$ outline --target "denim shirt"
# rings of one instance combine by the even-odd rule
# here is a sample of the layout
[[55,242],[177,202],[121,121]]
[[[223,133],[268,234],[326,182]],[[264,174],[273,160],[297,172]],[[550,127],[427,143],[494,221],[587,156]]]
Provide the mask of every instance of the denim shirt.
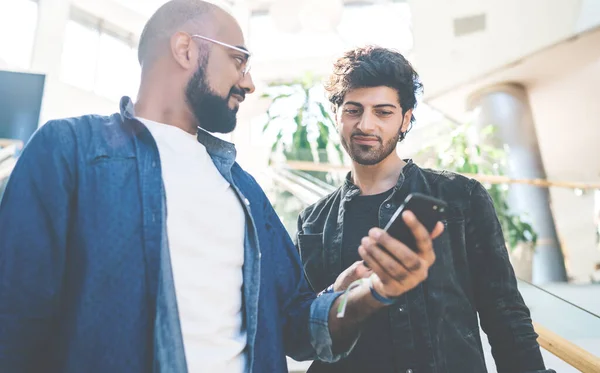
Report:
[[[0,206],[0,372],[97,373],[187,372],[166,233],[166,204],[158,150],[151,133],[135,118],[130,98],[121,99],[121,112],[110,116],[86,116],[49,122],[39,129],[25,148],[10,178]],[[248,372],[287,372],[285,354],[297,360],[319,359],[332,362],[346,355],[348,350],[333,354],[328,324],[329,311],[338,294],[316,297],[306,282],[296,249],[265,195],[254,179],[235,163],[235,146],[200,130],[197,138],[206,148],[223,177],[232,185],[246,213],[243,277],[244,324],[247,334]]]
[[[488,193],[479,182],[448,172],[422,169],[409,160],[404,168],[392,193],[379,207],[379,226],[384,227],[409,193],[418,192],[442,199],[448,203],[448,212],[444,232],[433,242],[437,260],[430,269],[428,279],[416,288],[402,296],[397,304],[391,307],[389,319],[392,335],[394,359],[385,371],[403,373],[476,373],[487,372],[479,331],[478,316],[491,344],[499,373],[553,372],[545,369],[528,310],[518,290],[514,273],[510,263],[501,228]],[[299,216],[297,242],[306,277],[317,293],[332,284],[343,270],[341,261],[344,214],[346,204],[361,193],[349,178],[338,190],[304,210]],[[338,369],[344,362],[330,366],[316,361],[310,372],[351,372],[351,369]],[[355,356],[361,351],[353,351],[349,358],[369,359],[369,356]]]

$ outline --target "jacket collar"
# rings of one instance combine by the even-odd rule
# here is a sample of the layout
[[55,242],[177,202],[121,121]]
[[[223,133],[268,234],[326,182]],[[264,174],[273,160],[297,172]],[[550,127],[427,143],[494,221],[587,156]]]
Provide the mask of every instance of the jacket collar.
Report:
[[[360,194],[359,188],[353,183],[352,178],[351,172],[348,173],[342,186],[341,193],[341,198],[348,200]],[[412,159],[403,159],[406,163],[401,172],[397,182],[394,188],[395,190],[399,190],[403,184],[405,180],[417,167]]]

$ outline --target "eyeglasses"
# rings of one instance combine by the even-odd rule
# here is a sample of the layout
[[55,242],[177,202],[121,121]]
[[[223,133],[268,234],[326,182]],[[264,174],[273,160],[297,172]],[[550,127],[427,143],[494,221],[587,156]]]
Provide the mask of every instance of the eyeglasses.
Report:
[[200,35],[195,34],[190,36],[192,37],[199,38],[231,49],[242,53],[247,56],[246,60],[242,63],[242,67],[241,72],[243,77],[250,71],[250,67],[249,58],[251,57],[251,53],[246,50],[226,43],[222,42]]

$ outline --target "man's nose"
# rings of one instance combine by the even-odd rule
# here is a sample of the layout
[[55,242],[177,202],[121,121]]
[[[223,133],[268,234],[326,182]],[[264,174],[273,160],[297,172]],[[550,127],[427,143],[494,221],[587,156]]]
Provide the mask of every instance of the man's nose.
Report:
[[255,90],[255,86],[254,84],[250,73],[246,73],[248,74],[245,74],[240,82],[240,88],[242,88],[246,93],[247,94],[252,94]]
[[374,132],[376,125],[375,126],[376,121],[374,117],[369,113],[365,112],[361,117],[361,119],[358,125],[358,129],[360,129],[363,133],[368,134]]

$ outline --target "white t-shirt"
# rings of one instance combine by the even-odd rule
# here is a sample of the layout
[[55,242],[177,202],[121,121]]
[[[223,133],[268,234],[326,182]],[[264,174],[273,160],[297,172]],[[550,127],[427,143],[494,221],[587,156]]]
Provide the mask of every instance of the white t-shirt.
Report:
[[246,371],[246,358],[244,352],[246,344],[246,332],[243,328],[242,292],[243,276],[245,221],[244,210],[234,190],[218,171],[205,147],[197,141],[196,137],[176,127],[138,118],[151,132],[157,144],[161,160],[162,176],[166,191],[167,231],[176,293],[188,369],[190,373],[202,372],[239,373]]

